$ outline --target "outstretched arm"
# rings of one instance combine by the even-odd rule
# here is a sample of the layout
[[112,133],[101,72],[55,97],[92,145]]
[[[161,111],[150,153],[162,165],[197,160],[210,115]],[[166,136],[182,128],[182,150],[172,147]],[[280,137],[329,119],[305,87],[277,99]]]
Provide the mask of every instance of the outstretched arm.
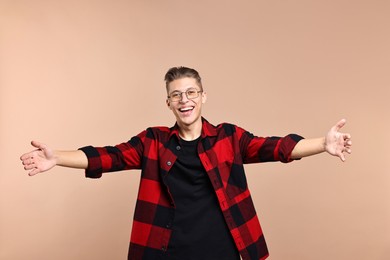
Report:
[[29,175],[32,176],[38,173],[47,171],[57,165],[62,166],[74,168],[86,169],[88,166],[88,160],[86,156],[83,152],[79,150],[69,151],[61,151],[53,150],[42,143],[35,141],[30,142],[36,149],[28,153],[24,154],[20,157],[25,170],[29,170]]
[[339,157],[344,163],[345,157],[344,152],[351,154],[351,145],[352,147],[351,135],[347,133],[341,133],[340,130],[345,124],[347,120],[343,119],[330,129],[330,130],[325,137],[312,139],[304,139],[299,142],[298,143],[293,150],[291,156],[292,159],[296,159],[313,155],[327,151],[331,155]]

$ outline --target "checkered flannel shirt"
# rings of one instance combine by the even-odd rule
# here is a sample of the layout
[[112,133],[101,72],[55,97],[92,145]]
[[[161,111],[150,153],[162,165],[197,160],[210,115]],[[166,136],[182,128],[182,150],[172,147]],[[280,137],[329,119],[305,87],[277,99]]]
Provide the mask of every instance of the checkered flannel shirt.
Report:
[[[243,260],[253,260],[264,259],[268,257],[268,251],[260,224],[247,185],[243,164],[273,161],[291,162],[290,156],[295,144],[303,138],[293,133],[284,137],[257,137],[237,126],[226,123],[214,126],[202,117],[202,128],[201,139],[198,146],[199,157],[210,179],[228,227]],[[132,138],[128,142],[117,145],[97,148],[90,146],[79,148],[88,156],[88,168],[86,172],[86,177],[93,178],[100,178],[103,172],[108,172],[132,169],[142,169],[138,196],[135,210],[130,241],[128,259],[159,259],[167,250],[172,231],[172,222],[174,217],[175,205],[165,183],[165,178],[176,161],[179,137],[177,123],[173,128],[157,127],[149,128]]]

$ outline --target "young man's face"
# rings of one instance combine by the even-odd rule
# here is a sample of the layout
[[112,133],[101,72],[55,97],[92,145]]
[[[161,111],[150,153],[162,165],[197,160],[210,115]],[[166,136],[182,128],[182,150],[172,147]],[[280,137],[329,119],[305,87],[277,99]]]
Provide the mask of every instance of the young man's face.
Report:
[[[168,106],[172,111],[176,118],[178,125],[183,127],[186,126],[190,126],[196,123],[201,123],[201,111],[202,105],[206,100],[206,92],[201,92],[201,88],[197,84],[196,79],[187,77],[178,79],[171,82],[168,86],[168,96],[171,97],[166,100]],[[190,97],[198,95],[195,99]],[[190,98],[188,98],[185,92],[187,92]],[[174,101],[174,95],[178,100]]]

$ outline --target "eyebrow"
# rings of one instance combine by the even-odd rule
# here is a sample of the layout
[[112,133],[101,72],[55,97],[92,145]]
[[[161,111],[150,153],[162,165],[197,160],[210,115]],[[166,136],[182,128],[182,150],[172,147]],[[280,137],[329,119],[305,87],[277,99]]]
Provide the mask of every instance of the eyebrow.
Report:
[[177,92],[182,93],[187,91],[191,89],[194,89],[198,91],[203,91],[199,89],[198,89],[195,87],[190,87],[185,90],[183,91],[176,90],[169,93],[170,96],[172,93],[176,93]]

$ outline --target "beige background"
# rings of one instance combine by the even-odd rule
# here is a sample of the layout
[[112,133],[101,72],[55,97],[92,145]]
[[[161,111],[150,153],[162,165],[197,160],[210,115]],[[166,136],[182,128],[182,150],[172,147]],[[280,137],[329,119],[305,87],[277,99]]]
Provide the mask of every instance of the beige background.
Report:
[[289,164],[273,163],[247,166],[247,174],[254,201],[267,239],[272,260],[372,259],[379,260],[390,259],[390,138],[389,102],[390,72],[390,2],[385,0],[285,1],[107,1],[91,1],[85,0],[59,1],[1,0],[0,5],[0,144],[0,260],[36,259],[125,259],[139,180],[139,171],[109,174],[98,180],[84,179],[83,171],[56,167],[50,172],[29,178],[18,160],[21,154],[32,149],[29,143],[34,138],[55,148],[72,149],[89,144],[100,145],[115,144],[127,140],[150,125],[173,125],[174,117],[166,107],[163,77],[168,68],[179,65],[194,67],[200,71],[208,96],[204,116],[214,124],[225,121],[235,123],[259,135],[283,135],[294,132],[310,137],[321,136],[343,116],[349,120],[344,130],[353,134],[353,152],[346,163],[324,154]]

